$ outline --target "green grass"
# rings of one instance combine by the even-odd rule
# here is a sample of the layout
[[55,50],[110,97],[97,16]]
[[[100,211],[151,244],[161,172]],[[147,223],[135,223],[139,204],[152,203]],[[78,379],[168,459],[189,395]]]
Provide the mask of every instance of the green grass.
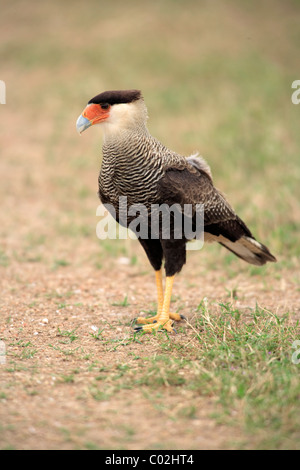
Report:
[[25,341],[21,339],[18,341],[13,341],[9,346],[15,347],[13,348],[17,350],[12,353],[12,355],[16,358],[23,360],[35,358],[34,357],[37,352],[37,349],[35,349],[33,343],[30,341]]
[[[191,328],[193,333],[186,340],[182,339],[178,341],[162,332],[155,335],[155,339],[160,345],[161,354],[151,357],[137,358],[137,364],[120,363],[116,365],[100,368],[97,382],[101,381],[101,388],[94,382],[90,393],[97,400],[113,399],[121,390],[142,387],[144,395],[156,403],[161,403],[154,395],[162,397],[174,393],[181,396],[180,390],[190,392],[189,400],[172,419],[197,419],[198,398],[209,397],[216,401],[215,411],[212,416],[220,423],[240,429],[243,436],[249,436],[251,443],[249,447],[281,449],[298,447],[300,408],[299,404],[300,388],[300,366],[292,361],[293,350],[292,343],[300,337],[299,323],[293,323],[289,314],[279,316],[272,312],[258,307],[245,313],[228,303],[219,304],[219,314],[212,313],[206,303],[202,301],[192,322],[186,327],[181,327],[181,331]],[[171,410],[166,403],[162,403],[167,415],[171,415]],[[238,445],[242,448],[247,448],[249,444],[241,439]],[[140,335],[140,342],[149,341],[149,335]],[[127,346],[132,344],[128,339],[121,344]],[[106,339],[96,338],[106,344]]]
[[130,305],[128,301],[128,297],[127,294],[126,294],[123,300],[118,302],[113,302],[112,305],[115,306],[119,306],[126,307]]
[[[290,405],[295,404],[300,391],[299,369],[292,361],[292,342],[300,336],[299,324],[292,324],[288,314],[281,317],[258,307],[244,318],[239,310],[231,307],[230,304],[221,304],[220,317],[211,316],[207,307],[201,306],[201,313],[196,320],[195,330],[201,349],[201,360],[199,364],[199,386],[202,392],[210,393],[214,389],[226,411],[235,404],[236,400],[244,399],[248,408],[247,415],[247,421],[260,422],[263,412],[268,413],[272,410],[275,416]],[[197,380],[191,385],[197,388]],[[251,413],[256,407],[256,411],[251,418]]]
[[[246,310],[236,307],[231,300],[217,304],[210,304],[204,299],[199,305],[189,322],[178,324],[178,334],[173,336],[162,331],[154,335],[134,334],[119,338],[102,335],[108,325],[113,331],[119,325],[103,323],[96,333],[89,335],[97,346],[91,356],[86,357],[87,348],[83,349],[83,337],[74,330],[57,329],[58,344],[42,346],[59,352],[64,364],[63,372],[55,373],[57,387],[72,387],[77,390],[84,378],[85,387],[78,394],[78,401],[90,398],[98,402],[117,402],[125,391],[128,398],[138,390],[145,400],[166,419],[187,428],[189,421],[200,419],[203,399],[214,405],[209,408],[210,418],[226,427],[229,437],[231,428],[234,434],[238,431],[240,437],[233,442],[229,440],[228,444],[237,448],[278,449],[295,449],[299,448],[300,388],[300,366],[295,360],[293,343],[300,338],[299,322],[294,322],[291,313],[280,315],[261,307]],[[13,342],[14,352],[9,355],[6,370],[16,374],[22,370],[36,376],[39,366],[35,358],[36,353],[41,354],[41,346],[36,347],[33,341],[20,340]],[[101,356],[108,352],[114,352],[122,350],[121,360],[103,362]],[[2,386],[0,399],[8,399],[9,387]],[[26,387],[26,394],[39,394],[37,388]],[[74,342],[75,348],[66,347]],[[154,343],[156,353],[151,349]],[[137,430],[131,427],[133,434]],[[173,400],[176,396],[176,407]]]
[[59,327],[58,330],[58,336],[66,337],[69,341],[71,343],[79,338],[78,337],[75,333],[76,329],[69,331],[65,330],[61,331]]

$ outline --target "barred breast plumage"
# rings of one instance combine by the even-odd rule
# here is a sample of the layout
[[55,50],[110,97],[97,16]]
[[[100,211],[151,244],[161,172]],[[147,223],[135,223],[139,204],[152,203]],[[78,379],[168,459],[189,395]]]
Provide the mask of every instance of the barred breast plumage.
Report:
[[166,169],[173,165],[187,166],[186,159],[182,156],[171,151],[153,137],[143,128],[139,133],[131,132],[124,133],[116,139],[107,139],[103,147],[103,157],[101,169],[99,177],[99,193],[101,200],[106,203],[117,204],[119,196],[126,196],[128,201],[128,205],[140,203],[145,205],[148,209],[153,204],[158,203],[158,190],[157,185],[159,180],[164,176]]

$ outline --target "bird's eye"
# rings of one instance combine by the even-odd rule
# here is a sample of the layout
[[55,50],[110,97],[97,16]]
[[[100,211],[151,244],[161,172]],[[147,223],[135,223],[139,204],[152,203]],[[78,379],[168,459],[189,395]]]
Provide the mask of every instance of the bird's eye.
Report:
[[104,109],[108,109],[109,108],[109,104],[107,103],[103,103],[102,105],[101,103],[101,108]]

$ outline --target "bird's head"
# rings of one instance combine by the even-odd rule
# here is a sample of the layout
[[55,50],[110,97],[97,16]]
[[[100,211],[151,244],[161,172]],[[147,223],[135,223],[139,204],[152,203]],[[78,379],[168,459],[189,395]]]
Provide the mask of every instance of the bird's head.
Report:
[[112,91],[106,91],[97,95],[89,101],[87,105],[78,119],[76,125],[77,130],[80,134],[89,127],[96,124],[102,124],[104,130],[112,132],[130,128],[146,122],[147,116],[146,106],[145,106],[140,90],[114,90]]

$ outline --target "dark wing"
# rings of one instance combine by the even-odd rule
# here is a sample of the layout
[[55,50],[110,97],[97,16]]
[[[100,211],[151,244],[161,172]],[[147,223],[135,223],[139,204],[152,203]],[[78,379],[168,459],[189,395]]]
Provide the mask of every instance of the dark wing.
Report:
[[238,216],[224,197],[214,186],[210,175],[204,171],[191,165],[180,168],[173,167],[168,168],[164,176],[158,183],[158,190],[160,203],[164,202],[169,205],[177,203],[183,207],[184,204],[192,204],[195,215],[196,204],[204,204],[204,226],[205,238],[209,241],[217,241],[238,256],[250,263],[259,265],[263,264],[267,261],[275,261],[275,259],[266,247],[255,240],[249,229],[245,224]]
[[204,230],[214,236],[224,235],[232,241],[235,241],[243,235],[252,237],[251,232],[237,215],[221,193],[215,188],[210,177],[203,171],[192,168],[184,168],[180,169],[176,168],[168,168],[164,176],[159,182],[159,190],[160,200],[170,205],[176,203],[181,205],[190,204],[195,208],[196,204],[204,204]]

